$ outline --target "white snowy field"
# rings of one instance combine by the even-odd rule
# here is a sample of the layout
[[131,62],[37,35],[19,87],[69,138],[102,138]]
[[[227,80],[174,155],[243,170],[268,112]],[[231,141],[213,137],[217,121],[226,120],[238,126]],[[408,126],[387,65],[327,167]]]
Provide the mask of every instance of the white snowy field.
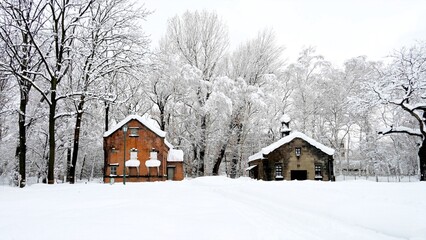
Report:
[[204,177],[180,182],[131,183],[124,186],[118,183],[112,185],[96,183],[69,185],[65,184],[50,185],[36,184],[23,189],[0,186],[0,239],[5,240],[20,239],[24,240],[47,239],[100,239],[104,240],[111,239],[287,239],[292,240],[333,239],[376,240],[399,239],[422,240],[426,239],[426,182],[380,183],[364,181],[327,182],[301,181],[265,182],[242,178],[234,180],[223,177]]

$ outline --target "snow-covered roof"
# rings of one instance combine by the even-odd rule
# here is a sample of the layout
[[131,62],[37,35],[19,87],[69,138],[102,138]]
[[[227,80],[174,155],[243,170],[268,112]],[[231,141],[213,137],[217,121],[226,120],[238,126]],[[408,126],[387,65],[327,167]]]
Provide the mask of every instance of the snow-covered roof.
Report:
[[170,162],[183,162],[184,153],[183,150],[174,149],[170,149],[168,155],[167,161]]
[[125,124],[134,119],[138,121],[152,131],[157,135],[160,137],[165,137],[167,133],[163,131],[159,128],[157,123],[152,119],[148,117],[144,116],[143,117],[136,115],[130,115],[112,127],[111,129],[104,133],[103,137],[107,137],[119,129]]
[[169,149],[173,149],[175,147],[166,139],[164,139],[164,141],[166,145]]
[[254,168],[258,166],[257,165],[253,165],[251,166],[246,168],[245,171],[249,171]]
[[280,117],[280,122],[289,123],[291,120],[290,116],[286,114],[283,114],[281,118]]
[[255,160],[259,159],[263,159],[263,154],[261,150],[260,152],[256,153],[253,155],[249,156],[249,162]]
[[291,142],[293,139],[298,138],[302,139],[307,142],[311,145],[317,148],[328,155],[334,155],[335,151],[335,150],[324,145],[311,138],[300,132],[295,131],[286,136],[266,147],[261,149],[259,152],[249,157],[249,162],[255,160],[264,158],[263,157],[263,155],[266,155],[285,144]]
[[145,163],[146,167],[158,167],[162,164],[161,163],[159,160],[153,159],[149,159],[151,160],[147,160]]
[[139,167],[140,165],[140,161],[138,160],[128,160],[125,162],[125,166],[128,167]]

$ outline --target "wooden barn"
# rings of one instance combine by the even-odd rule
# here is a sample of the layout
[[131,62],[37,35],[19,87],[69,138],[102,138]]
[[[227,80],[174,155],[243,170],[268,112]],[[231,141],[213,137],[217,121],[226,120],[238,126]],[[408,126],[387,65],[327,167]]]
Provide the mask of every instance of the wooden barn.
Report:
[[119,182],[142,182],[153,181],[176,180],[183,180],[184,176],[183,161],[183,150],[173,149],[172,145],[165,140],[166,133],[159,128],[155,121],[149,118],[136,115],[130,115],[114,126],[108,131],[104,133],[104,148],[106,159],[104,166],[104,183]]
[[277,180],[321,180],[325,181],[334,180],[333,160],[334,150],[318,142],[302,133],[290,130],[288,126],[290,121],[289,117],[282,117],[282,138],[276,142],[262,149],[257,153],[249,157],[249,166],[246,170],[251,178],[268,181]]

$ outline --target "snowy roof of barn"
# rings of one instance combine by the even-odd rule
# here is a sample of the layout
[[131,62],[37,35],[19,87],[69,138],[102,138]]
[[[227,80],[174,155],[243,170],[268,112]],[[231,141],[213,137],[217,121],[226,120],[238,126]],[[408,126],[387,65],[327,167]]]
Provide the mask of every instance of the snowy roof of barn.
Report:
[[107,137],[119,129],[125,124],[132,120],[136,120],[138,121],[157,135],[164,138],[166,136],[166,132],[162,131],[158,126],[157,122],[154,120],[146,116],[140,117],[142,116],[134,115],[130,115],[115,125],[109,130],[104,133],[103,137]]
[[263,156],[268,154],[285,144],[291,142],[293,139],[298,138],[302,139],[310,144],[328,155],[332,156],[335,152],[335,150],[324,145],[311,138],[300,132],[295,131],[286,136],[266,147],[261,149],[259,152],[249,157],[249,162],[252,161],[259,159],[263,159]]

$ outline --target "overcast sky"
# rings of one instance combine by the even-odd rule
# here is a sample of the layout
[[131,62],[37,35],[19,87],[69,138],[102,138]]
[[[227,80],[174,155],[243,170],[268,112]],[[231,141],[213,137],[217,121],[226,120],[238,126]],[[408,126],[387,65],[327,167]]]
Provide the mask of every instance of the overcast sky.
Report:
[[211,0],[145,0],[145,8],[155,11],[144,24],[146,33],[150,35],[153,42],[152,46],[156,46],[158,41],[165,33],[168,19],[176,15],[180,15],[187,10],[211,10],[216,12],[228,26],[231,44],[229,49],[233,49],[241,43],[256,36],[259,30],[266,28],[271,28],[275,31],[278,42],[286,48],[284,57],[293,62],[303,46],[315,46],[319,54],[335,64],[341,65],[345,59],[362,55],[367,55],[370,60],[377,60],[387,55],[394,49],[413,44],[415,40],[426,40],[426,0]]

